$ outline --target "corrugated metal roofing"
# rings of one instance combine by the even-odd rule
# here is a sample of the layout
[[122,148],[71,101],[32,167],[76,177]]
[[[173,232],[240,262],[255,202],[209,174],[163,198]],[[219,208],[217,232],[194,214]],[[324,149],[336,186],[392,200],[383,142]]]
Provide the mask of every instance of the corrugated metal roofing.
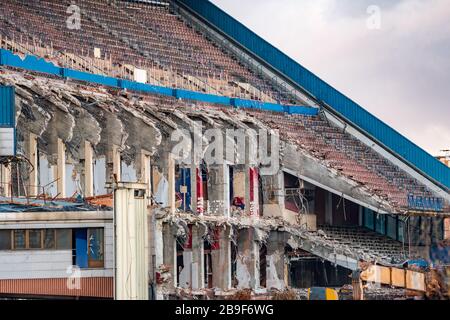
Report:
[[10,86],[0,86],[0,127],[15,127],[15,92],[14,87]]

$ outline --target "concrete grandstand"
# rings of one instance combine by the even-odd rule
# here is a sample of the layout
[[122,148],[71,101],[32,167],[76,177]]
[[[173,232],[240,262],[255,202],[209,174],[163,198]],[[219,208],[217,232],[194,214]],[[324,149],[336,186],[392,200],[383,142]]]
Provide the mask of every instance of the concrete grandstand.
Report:
[[[352,285],[351,273],[381,268],[379,272],[402,273],[404,283],[382,283],[388,299],[393,289],[414,292],[416,296],[431,296],[428,286],[435,270],[443,271],[439,295],[445,296],[450,210],[450,172],[449,168],[210,3],[202,0],[145,1],[93,0],[62,1],[38,0],[6,0],[0,6],[0,104],[5,111],[0,126],[14,131],[10,150],[0,148],[0,295],[10,297],[114,297],[113,224],[114,186],[121,182],[145,184],[149,234],[147,240],[150,299],[216,298],[233,297],[243,290],[250,290],[252,298],[269,298],[277,292],[291,289],[301,296],[302,289],[319,286],[341,288]],[[66,288],[67,268],[77,266],[84,290]],[[177,153],[179,140],[189,140],[188,152]],[[223,143],[210,153],[212,141]],[[427,265],[417,270],[417,260]]]

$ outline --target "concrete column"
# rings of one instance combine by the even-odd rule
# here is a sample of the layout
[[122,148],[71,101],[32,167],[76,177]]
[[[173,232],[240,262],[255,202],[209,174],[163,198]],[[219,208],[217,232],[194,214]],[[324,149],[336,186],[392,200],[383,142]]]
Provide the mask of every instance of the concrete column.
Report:
[[57,166],[56,170],[57,174],[57,190],[58,198],[66,198],[65,185],[66,176],[65,178],[66,157],[66,153],[65,155],[66,150],[64,142],[60,139],[58,137],[57,144]]
[[94,181],[93,174],[94,176],[93,167],[93,149],[91,144],[89,141],[85,141],[84,158],[84,191],[85,197],[90,197],[94,196]]
[[263,209],[264,217],[283,217],[283,213],[285,205],[284,173],[281,169],[277,174],[269,176],[262,176],[263,188]]
[[121,158],[120,149],[119,147],[114,145],[112,148],[112,160],[113,168],[112,175],[116,177],[118,181],[121,181]]
[[260,274],[259,269],[260,265],[259,248],[258,242],[254,240],[254,234],[255,230],[251,228],[239,230],[237,243],[238,249],[236,270],[239,289],[247,288],[256,289],[259,287],[260,279]]
[[217,232],[217,241],[211,252],[212,266],[212,283],[213,287],[218,288],[222,290],[229,290],[231,287],[231,249],[230,234],[231,230],[230,227],[226,227],[226,229],[220,228]]
[[203,236],[205,233],[205,227],[201,225],[193,225],[192,228],[192,268],[191,266],[192,274],[192,289],[195,290],[204,288],[205,284],[204,255],[204,241]]
[[193,251],[192,244],[193,246],[192,230],[193,226],[189,224],[189,232],[185,243],[183,247],[184,251],[183,252],[183,268],[179,276],[179,287],[186,288],[192,288],[192,284],[193,274],[192,270],[193,260]]
[[1,185],[2,195],[6,197],[10,197],[11,195],[11,170],[10,166],[7,167],[3,165],[0,165],[1,174],[2,182],[1,180]]
[[148,211],[150,212],[148,221],[149,229],[149,259],[150,281],[154,285],[156,300],[163,300],[163,294],[161,286],[157,285],[157,277],[156,273],[160,270],[160,268],[164,263],[164,251],[163,228],[163,224],[161,220],[156,219],[155,212],[153,209]]
[[[120,182],[121,180],[121,158],[120,147],[116,145],[113,145],[109,147],[106,157],[106,181],[107,183]],[[112,189],[107,188],[108,193],[112,193]]]
[[168,177],[169,193],[168,198],[170,211],[171,213],[175,213],[176,209],[176,192],[175,183],[176,185],[175,176],[175,161],[173,156],[170,152],[168,155],[167,171],[168,169]]
[[38,173],[39,175],[38,161],[37,137],[35,134],[31,133],[29,135],[28,154],[28,158],[30,162],[33,167],[33,171],[30,173],[28,185],[29,185],[28,190],[28,195],[32,197],[37,195],[39,194],[38,185]]
[[147,185],[147,194],[150,195],[151,193],[151,181],[150,177],[151,173],[150,154],[147,150],[142,150],[137,164],[139,181]]
[[166,223],[163,226],[163,264],[169,268],[171,276],[172,282],[172,286],[173,288],[177,287],[177,255],[176,238],[176,234],[173,226]]
[[286,279],[287,277],[285,265],[285,254],[286,236],[284,232],[275,231],[271,231],[266,245],[267,249],[266,264],[266,285],[267,289],[275,288],[279,290],[283,290],[286,286]]
[[259,218],[259,171],[257,167],[249,167],[246,171],[248,175],[248,186],[247,190],[249,207],[248,205],[248,214],[255,218]]
[[208,208],[209,214],[219,216],[230,217],[230,206],[229,195],[230,191],[229,176],[229,167],[225,163],[220,165],[214,165],[209,167],[208,191],[209,204]]
[[332,225],[333,223],[333,211],[332,194],[331,192],[327,192],[325,200],[325,223],[328,225]]
[[360,204],[358,207],[358,222],[359,226],[362,226],[364,222],[363,219],[363,208]]

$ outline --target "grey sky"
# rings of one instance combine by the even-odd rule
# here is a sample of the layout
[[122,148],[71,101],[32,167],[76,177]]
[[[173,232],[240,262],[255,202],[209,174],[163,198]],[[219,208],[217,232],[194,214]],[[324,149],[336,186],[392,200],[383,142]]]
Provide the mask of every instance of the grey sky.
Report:
[[[450,148],[450,0],[444,0],[213,0],[213,2],[267,40],[400,132],[433,155],[438,155],[440,150]],[[366,11],[370,5],[377,5],[381,11],[381,29],[372,30],[367,27],[367,20],[372,16]]]

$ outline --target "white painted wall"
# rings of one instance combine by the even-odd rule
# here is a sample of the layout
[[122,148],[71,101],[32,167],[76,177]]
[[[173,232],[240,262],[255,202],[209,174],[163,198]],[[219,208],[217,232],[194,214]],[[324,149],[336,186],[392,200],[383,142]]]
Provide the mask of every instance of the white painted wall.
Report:
[[80,173],[75,171],[75,166],[72,164],[66,164],[65,179],[66,196],[68,197],[72,197],[76,192],[80,190],[79,185],[80,187]]
[[[69,277],[68,268],[72,266],[72,250],[17,250],[15,251],[0,251],[0,279],[28,279],[51,278],[64,278]],[[104,227],[104,250],[105,266],[101,269],[81,269],[81,277],[113,277],[113,226],[111,222],[106,224],[94,224],[72,225],[71,227],[83,228],[88,227]],[[0,226],[0,229],[10,229],[31,228],[23,224],[15,224],[17,225]],[[52,228],[56,228],[55,224],[38,225],[34,224],[33,228],[39,228],[43,227]],[[58,225],[68,227],[69,225]]]
[[[46,155],[42,154],[41,154],[39,158],[39,184],[41,188],[37,191],[42,194],[42,187],[46,186],[45,188],[45,192],[50,195],[52,196],[56,196],[57,192],[56,182],[54,182],[55,177],[54,176],[54,172],[52,167],[50,166]],[[52,184],[48,185],[51,182],[53,182]]]
[[94,174],[94,195],[103,195],[107,193],[107,191],[105,187],[106,181],[106,158],[104,157],[100,157],[102,158],[95,159],[93,168]]
[[133,164],[129,165],[127,165],[123,160],[121,163],[121,182],[136,182],[138,181],[137,177],[136,170],[133,166]]

